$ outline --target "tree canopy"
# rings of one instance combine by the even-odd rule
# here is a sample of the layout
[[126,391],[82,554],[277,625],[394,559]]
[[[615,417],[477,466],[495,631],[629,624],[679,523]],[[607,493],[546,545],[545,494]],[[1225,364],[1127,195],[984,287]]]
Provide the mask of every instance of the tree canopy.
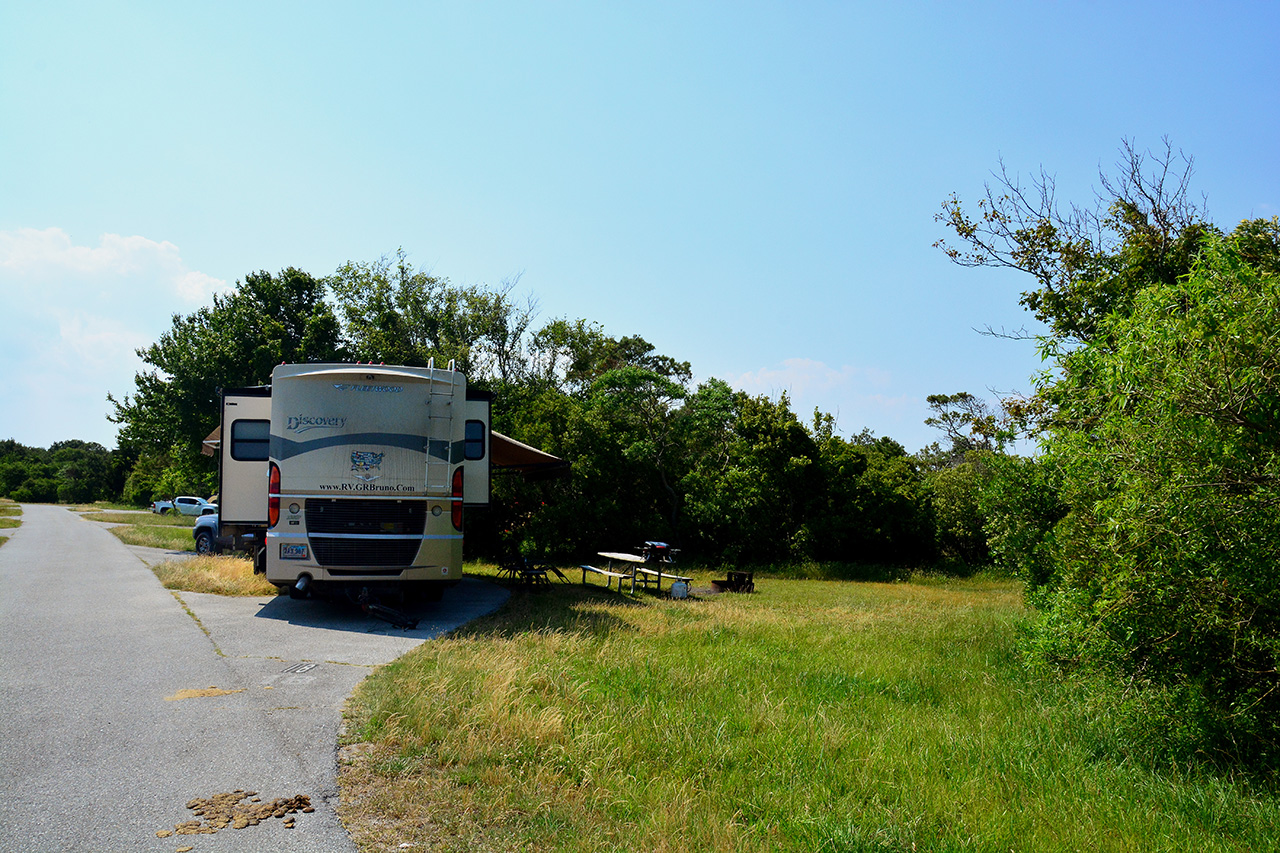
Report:
[[[176,472],[171,490],[209,493],[213,488],[213,467],[200,453],[201,442],[219,422],[221,388],[258,385],[269,382],[273,366],[284,361],[297,362],[342,360],[349,357],[334,313],[324,298],[324,283],[293,267],[274,275],[264,271],[247,275],[233,293],[213,296],[213,304],[186,316],[174,315],[171,327],[157,342],[137,353],[150,368],[135,375],[135,390],[120,399],[107,395],[114,409],[109,419],[120,425],[118,446],[160,471],[169,466]],[[149,488],[138,484],[136,492],[140,498]]]
[[613,336],[590,320],[558,317],[535,326],[534,303],[513,299],[513,286],[459,285],[414,268],[402,251],[374,262],[347,262],[325,279],[294,269],[246,276],[234,292],[187,316],[174,316],[172,327],[141,354],[149,369],[136,375],[134,391],[114,403],[121,443],[133,460],[125,498],[143,504],[156,494],[213,491],[216,463],[199,453],[201,441],[217,422],[219,388],[267,383],[275,363],[348,360],[420,365],[455,363],[472,385],[495,391],[494,428],[574,462],[569,480],[534,484],[499,477],[494,509],[468,523],[470,551],[498,557],[518,551],[530,556],[572,556],[664,538],[707,561],[751,562],[821,560],[906,566],[932,559],[935,539],[924,470],[894,441],[863,436],[850,442],[833,435],[829,416],[808,427],[790,410],[789,400],[746,395],[713,378],[693,389],[691,364],[660,352],[639,334]]
[[980,499],[989,550],[1028,582],[1028,599],[1042,610],[1028,644],[1031,660],[1115,687],[1112,725],[1156,735],[1162,751],[1275,767],[1280,754],[1280,515],[1280,219],[1247,220],[1226,235],[1189,202],[1190,159],[1179,172],[1167,141],[1160,155],[1140,155],[1126,142],[1118,179],[1104,178],[1100,212],[1059,212],[1044,173],[1030,195],[1001,170],[1002,191],[989,190],[972,218],[953,197],[940,215],[966,246],[947,250],[959,264],[1014,267],[1032,275],[1037,286],[1023,294],[1022,304],[1050,326],[1040,345],[1050,367],[1038,377],[1035,397],[1024,404],[1043,453],[1034,460],[996,459]]
[[1136,293],[1155,283],[1171,284],[1188,272],[1202,237],[1213,228],[1204,209],[1190,198],[1193,159],[1177,154],[1167,139],[1159,153],[1143,153],[1125,140],[1115,174],[1100,173],[1101,190],[1094,206],[1070,205],[1064,208],[1057,198],[1054,178],[1043,170],[1027,184],[1001,166],[972,214],[956,195],[948,199],[936,219],[950,227],[961,241],[957,246],[940,239],[937,243],[956,264],[1008,268],[1030,274],[1037,286],[1022,293],[1020,303],[1048,326],[1055,338],[1089,340],[1096,334],[1098,321],[1113,313],[1127,313]]

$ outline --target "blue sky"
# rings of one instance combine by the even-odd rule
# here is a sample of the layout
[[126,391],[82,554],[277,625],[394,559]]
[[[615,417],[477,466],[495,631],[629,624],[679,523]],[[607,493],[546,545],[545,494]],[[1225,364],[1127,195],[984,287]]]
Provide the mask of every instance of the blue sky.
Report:
[[1280,4],[1274,3],[315,3],[45,3],[0,5],[0,435],[38,446],[77,437],[115,446],[105,394],[127,394],[141,364],[132,351],[157,339],[175,313],[190,313],[249,272],[297,266],[318,276],[404,248],[415,264],[462,284],[518,281],[516,292],[537,298],[541,318],[589,318],[613,335],[640,334],[665,353],[753,393],[789,392],[796,412],[832,411],[845,435],[869,428],[914,450],[937,438],[924,423],[928,393],[1026,390],[1039,365],[1033,345],[983,338],[974,329],[1027,325],[1016,298],[1029,283],[1013,273],[955,268],[931,244],[945,233],[933,217],[950,193],[975,201],[1001,158],[1010,171],[1054,173],[1061,198],[1087,203],[1125,138],[1152,149],[1165,137],[1196,160],[1194,187],[1219,225],[1280,212]]

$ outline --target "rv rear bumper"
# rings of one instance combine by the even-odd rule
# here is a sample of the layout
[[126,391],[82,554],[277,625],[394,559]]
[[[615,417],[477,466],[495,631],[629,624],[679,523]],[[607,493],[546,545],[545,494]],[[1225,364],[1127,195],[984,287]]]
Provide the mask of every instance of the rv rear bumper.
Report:
[[321,535],[305,536],[267,532],[265,546],[267,580],[277,585],[292,585],[299,577],[308,576],[315,582],[371,583],[440,581],[453,582],[461,577],[461,537],[439,536],[326,537]]

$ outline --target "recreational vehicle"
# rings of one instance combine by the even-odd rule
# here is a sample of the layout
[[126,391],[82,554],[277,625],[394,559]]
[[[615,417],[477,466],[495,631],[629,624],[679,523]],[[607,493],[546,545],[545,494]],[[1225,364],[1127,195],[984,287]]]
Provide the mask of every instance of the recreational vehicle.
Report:
[[490,487],[490,395],[468,391],[464,374],[450,368],[346,364],[284,365],[275,368],[270,386],[223,390],[220,441],[220,539],[249,549],[255,556],[255,570],[294,596],[334,590],[415,590],[433,599],[462,577],[463,507],[488,504]]

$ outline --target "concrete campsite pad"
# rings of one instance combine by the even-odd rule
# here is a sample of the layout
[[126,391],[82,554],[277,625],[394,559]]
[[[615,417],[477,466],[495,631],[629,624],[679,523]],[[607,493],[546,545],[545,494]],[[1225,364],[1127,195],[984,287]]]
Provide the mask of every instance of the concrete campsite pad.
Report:
[[509,596],[507,589],[472,578],[467,578],[447,591],[440,602],[411,605],[404,611],[420,621],[415,629],[403,630],[364,613],[354,604],[346,601],[296,600],[286,596],[238,598],[183,591],[177,594],[203,626],[222,653],[232,658],[256,658],[339,663],[358,666],[375,666],[395,659],[424,641],[440,636],[498,608]]

